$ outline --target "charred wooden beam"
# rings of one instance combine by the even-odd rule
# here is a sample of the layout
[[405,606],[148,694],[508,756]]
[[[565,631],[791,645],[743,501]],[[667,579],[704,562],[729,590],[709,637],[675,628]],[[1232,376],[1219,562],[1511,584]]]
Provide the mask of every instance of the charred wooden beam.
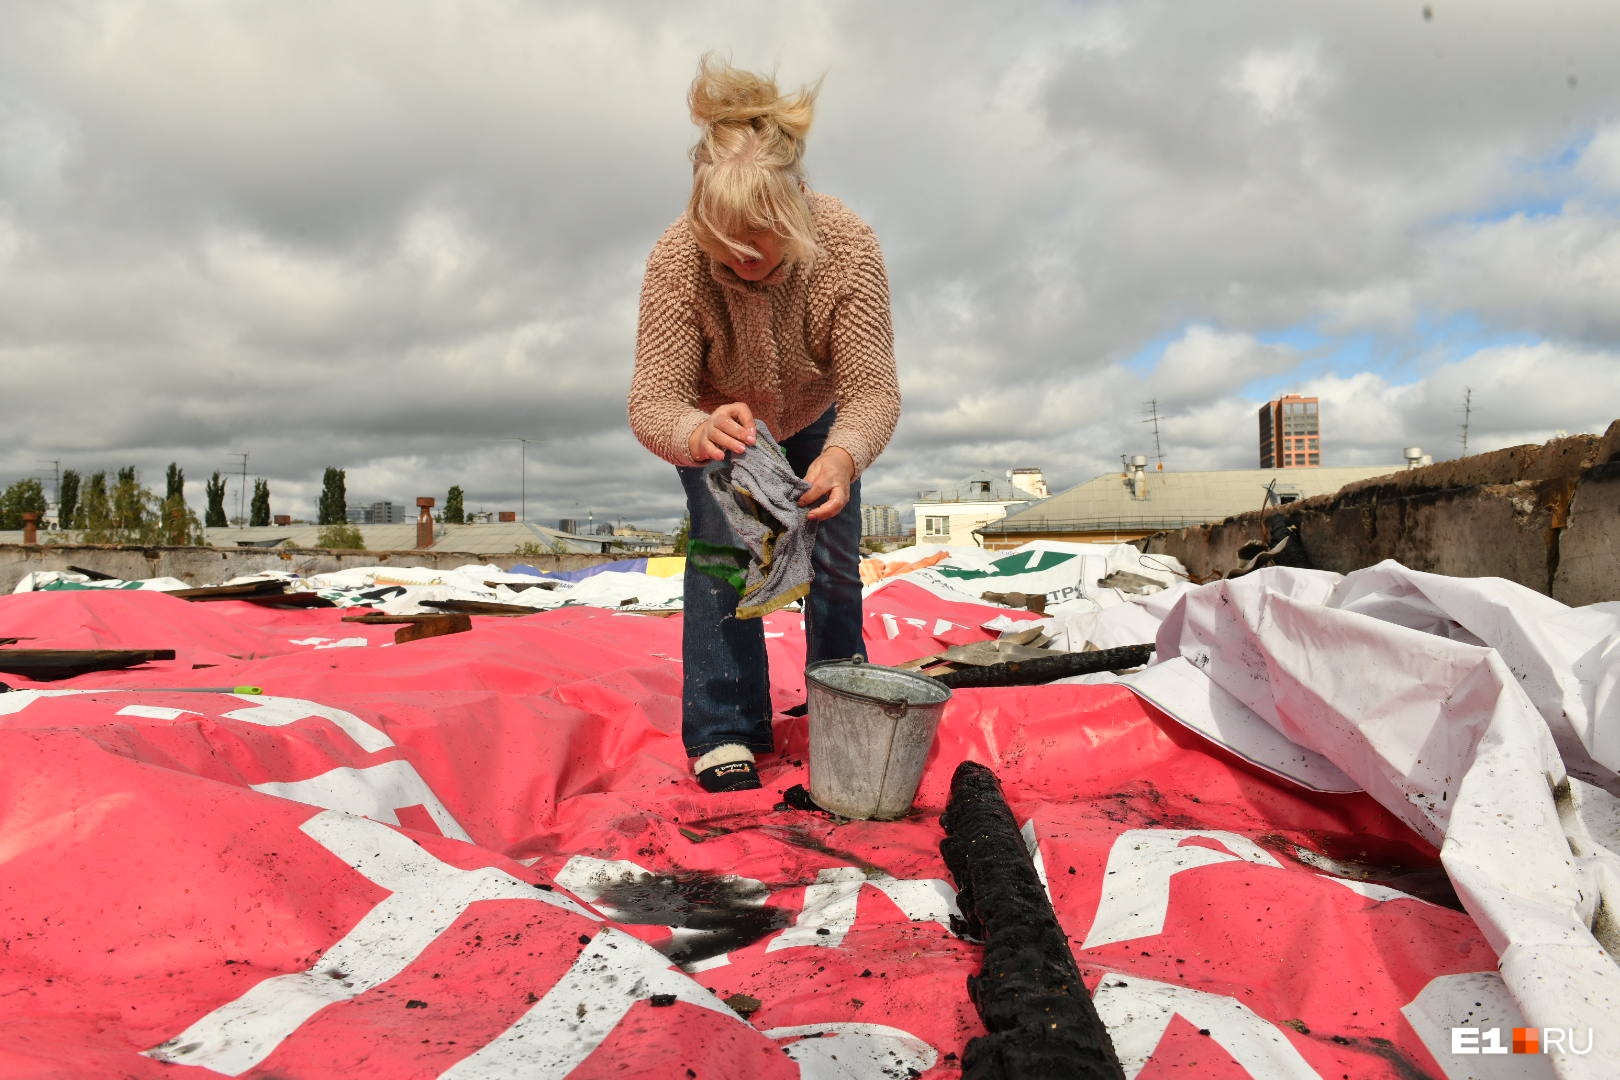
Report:
[[0,648],[0,671],[24,676],[37,681],[52,681],[96,671],[114,670],[131,667],[153,660],[173,660],[176,654],[173,649],[141,650],[73,650]]
[[445,612],[469,614],[522,616],[536,614],[539,609],[530,606],[483,601],[449,599],[436,601],[432,600],[422,600],[422,606]]
[[1123,1080],[1124,1074],[1110,1038],[1083,983],[1063,929],[1054,912],[993,771],[980,764],[966,760],[956,768],[942,825],[947,835],[939,847],[957,884],[964,937],[985,943],[981,970],[967,979],[969,995],[989,1033],[969,1040],[963,1055],[963,1080]]
[[1137,667],[1146,663],[1155,648],[1150,643],[1103,650],[1070,653],[961,669],[932,677],[944,685],[953,688],[989,687],[1040,684],[1071,676]]
[[471,618],[468,614],[454,613],[412,614],[394,615],[382,613],[371,613],[355,616],[345,616],[342,621],[372,624],[401,624],[395,635],[396,644],[471,630]]

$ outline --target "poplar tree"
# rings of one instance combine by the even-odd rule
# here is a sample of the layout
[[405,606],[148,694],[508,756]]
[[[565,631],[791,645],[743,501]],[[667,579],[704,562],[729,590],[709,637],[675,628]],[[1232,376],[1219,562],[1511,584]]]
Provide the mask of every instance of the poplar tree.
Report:
[[216,471],[205,486],[207,503],[205,514],[205,523],[208,528],[225,528],[228,522],[224,504],[226,484],[220,473]]
[[107,486],[107,476],[105,471],[97,471],[89,476],[77,519],[77,527],[85,531],[90,542],[105,542],[106,535],[111,527],[111,508]]
[[462,488],[458,485],[450,488],[447,494],[441,520],[444,524],[465,524],[464,496]]
[[318,507],[318,525],[334,525],[347,523],[345,479],[346,475],[345,470],[327,466],[323,480],[323,488]]
[[271,523],[270,500],[268,482],[262,478],[256,478],[250,508],[250,526],[267,526]]
[[61,529],[74,528],[74,520],[79,508],[78,504],[80,483],[80,475],[76,470],[68,469],[61,474],[58,514],[58,524]]

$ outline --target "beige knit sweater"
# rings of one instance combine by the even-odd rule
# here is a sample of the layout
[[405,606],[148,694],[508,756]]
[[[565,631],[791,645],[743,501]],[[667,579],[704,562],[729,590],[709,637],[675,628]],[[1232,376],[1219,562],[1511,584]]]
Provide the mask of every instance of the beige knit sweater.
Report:
[[899,418],[900,405],[886,273],[876,236],[864,222],[833,196],[812,193],[808,197],[823,253],[809,268],[787,262],[763,282],[749,283],[699,249],[683,217],[666,230],[649,257],[642,287],[634,372],[627,402],[633,434],[653,453],[676,465],[693,465],[688,446],[691,433],[721,404],[744,401],[780,441],[800,432],[836,402],[839,412],[825,445],[844,448],[862,473],[885,447]]

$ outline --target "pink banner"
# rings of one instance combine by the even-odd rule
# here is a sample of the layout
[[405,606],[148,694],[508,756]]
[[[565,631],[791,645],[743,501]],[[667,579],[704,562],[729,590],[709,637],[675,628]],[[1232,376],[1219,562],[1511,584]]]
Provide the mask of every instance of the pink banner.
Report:
[[[573,607],[517,618],[474,618],[471,632],[393,645],[394,626],[344,622],[356,609],[276,609],[235,602],[191,603],[157,593],[76,591],[0,597],[0,634],[30,648],[174,648],[177,659],[48,683],[1,674],[0,835],[0,1074],[9,1077],[857,1077],[958,1076],[965,1042],[984,1031],[965,987],[981,949],[953,935],[954,889],[939,853],[941,815],[955,765],[968,758],[995,769],[1129,1076],[1405,1078],[1440,1074],[1433,1039],[1408,1022],[1410,1006],[1435,981],[1496,970],[1492,950],[1450,897],[1434,851],[1364,795],[1311,794],[1225,755],[1117,686],[1051,686],[957,691],[948,706],[911,815],[898,822],[843,821],[785,805],[784,791],[806,783],[807,718],[779,715],[762,791],[708,796],[691,780],[679,739],[680,620]],[[899,581],[868,600],[867,635],[874,663],[895,663],[994,635],[980,625],[1007,610],[951,603]],[[801,617],[780,611],[766,619],[777,709],[804,702]],[[251,686],[258,694],[177,689]]]

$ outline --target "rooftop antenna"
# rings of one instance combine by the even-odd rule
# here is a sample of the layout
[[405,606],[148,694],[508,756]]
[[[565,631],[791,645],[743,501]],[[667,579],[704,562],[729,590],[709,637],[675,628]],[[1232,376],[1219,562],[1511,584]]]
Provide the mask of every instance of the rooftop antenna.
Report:
[[519,521],[527,522],[526,507],[526,459],[527,445],[531,442],[541,442],[539,438],[517,437],[504,437],[509,441],[520,441],[520,508]]
[[1467,456],[1468,452],[1467,448],[1470,417],[1471,417],[1471,387],[1465,387],[1465,395],[1464,404],[1462,409],[1463,419],[1460,429],[1461,456]]
[[1159,424],[1160,416],[1157,412],[1157,403],[1155,398],[1145,404],[1149,411],[1149,416],[1141,422],[1153,424],[1153,436],[1154,454],[1157,460],[1159,471],[1163,472],[1163,458],[1160,440]]

